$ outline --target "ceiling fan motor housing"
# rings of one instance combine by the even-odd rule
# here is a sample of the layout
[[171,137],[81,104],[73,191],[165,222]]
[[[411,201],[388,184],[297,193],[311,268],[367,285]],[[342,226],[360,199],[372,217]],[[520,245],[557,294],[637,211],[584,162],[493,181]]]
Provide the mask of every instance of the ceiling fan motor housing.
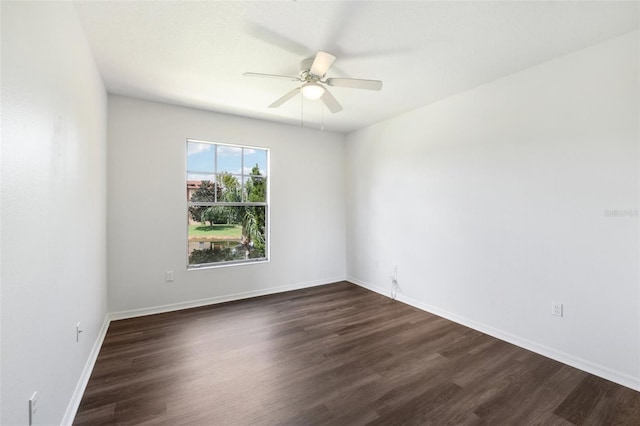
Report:
[[315,76],[310,73],[311,68],[315,58],[311,57],[312,58],[307,58],[303,60],[299,63],[300,76],[303,81],[312,81],[320,79],[325,76]]

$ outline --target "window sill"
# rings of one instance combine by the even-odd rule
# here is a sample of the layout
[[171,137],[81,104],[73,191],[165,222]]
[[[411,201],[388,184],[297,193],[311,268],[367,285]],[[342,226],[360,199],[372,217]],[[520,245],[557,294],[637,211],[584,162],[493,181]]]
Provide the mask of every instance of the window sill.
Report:
[[216,269],[221,268],[242,266],[260,264],[269,263],[271,259],[267,258],[258,258],[260,259],[251,260],[233,261],[217,263],[196,265],[187,265],[187,271],[195,271],[209,269]]

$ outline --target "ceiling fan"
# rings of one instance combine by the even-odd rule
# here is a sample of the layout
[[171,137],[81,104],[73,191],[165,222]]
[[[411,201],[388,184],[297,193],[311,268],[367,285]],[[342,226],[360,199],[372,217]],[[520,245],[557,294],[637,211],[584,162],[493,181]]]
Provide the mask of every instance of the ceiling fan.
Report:
[[328,70],[336,59],[336,57],[324,51],[318,51],[315,58],[308,58],[301,61],[299,65],[300,72],[299,76],[285,76],[281,75],[245,72],[243,76],[285,79],[291,81],[302,82],[301,86],[294,89],[268,106],[271,108],[277,108],[301,92],[305,98],[312,100],[320,99],[332,113],[337,113],[343,109],[336,99],[331,94],[324,85],[340,87],[345,87],[370,90],[381,90],[382,86],[382,81],[378,80],[354,79],[350,78],[328,78],[323,80]]

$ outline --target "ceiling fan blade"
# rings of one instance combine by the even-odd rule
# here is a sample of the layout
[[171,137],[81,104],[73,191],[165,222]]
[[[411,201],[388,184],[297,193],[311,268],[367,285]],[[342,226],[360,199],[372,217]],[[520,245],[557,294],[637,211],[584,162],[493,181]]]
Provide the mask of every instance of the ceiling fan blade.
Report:
[[250,72],[246,72],[242,74],[244,75],[242,76],[256,77],[263,77],[267,78],[284,79],[290,81],[301,81],[300,78],[292,76],[288,76],[271,74],[257,73]]
[[248,23],[247,27],[249,34],[258,39],[275,47],[288,51],[298,57],[303,57],[309,54],[310,48],[301,44],[296,41],[266,27],[256,23]]
[[329,86],[344,87],[354,88],[358,89],[375,90],[381,90],[383,83],[379,80],[354,79],[346,78],[330,78],[325,81]]
[[327,89],[324,93],[321,98],[321,99],[326,106],[332,113],[336,113],[342,110],[343,108],[338,102],[330,93]]
[[324,76],[333,63],[335,61],[336,57],[326,52],[322,51],[318,51],[312,65],[310,69],[310,74],[320,78]]
[[300,88],[298,87],[289,92],[274,102],[270,105],[269,104],[269,108],[277,108],[296,95],[300,92]]

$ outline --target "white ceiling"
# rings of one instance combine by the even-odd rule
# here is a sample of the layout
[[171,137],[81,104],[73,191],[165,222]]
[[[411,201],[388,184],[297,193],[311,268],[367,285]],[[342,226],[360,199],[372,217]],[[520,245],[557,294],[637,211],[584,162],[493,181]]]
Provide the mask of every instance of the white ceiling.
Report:
[[348,132],[450,96],[573,51],[628,32],[638,28],[638,2],[519,2],[399,2],[291,1],[287,2],[149,1],[75,1],[78,14],[108,91],[112,93],[250,117],[293,124],[300,123],[302,105],[298,96],[277,109],[269,109],[268,105],[295,87],[297,83],[279,80],[242,77],[244,71],[298,76],[299,61],[322,49],[338,57],[326,77],[382,79],[385,87],[379,92],[334,87],[330,90],[345,109],[335,115],[322,108],[320,101],[304,101],[304,125],[319,128],[324,117],[324,129],[340,132]]

